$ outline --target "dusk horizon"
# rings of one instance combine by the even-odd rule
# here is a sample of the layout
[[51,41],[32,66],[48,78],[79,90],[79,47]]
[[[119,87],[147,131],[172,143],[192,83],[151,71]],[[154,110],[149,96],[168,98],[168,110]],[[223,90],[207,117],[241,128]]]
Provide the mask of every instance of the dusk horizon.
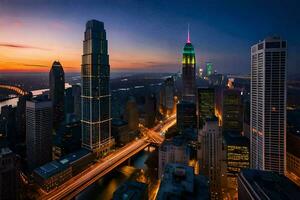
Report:
[[[203,68],[206,62],[212,62],[216,70],[221,73],[227,73],[246,74],[250,72],[250,46],[269,36],[279,36],[288,41],[289,55],[289,63],[288,74],[293,73],[297,71],[300,61],[296,54],[300,49],[300,41],[297,35],[299,28],[298,24],[300,20],[296,10],[297,2],[284,3],[280,1],[273,1],[272,5],[265,4],[269,9],[264,10],[264,3],[258,8],[253,7],[256,2],[233,3],[226,4],[215,1],[208,3],[191,1],[187,3],[176,2],[171,4],[159,1],[155,2],[123,1],[114,2],[106,1],[66,1],[62,4],[58,1],[41,1],[32,0],[24,2],[19,0],[5,1],[0,1],[0,51],[0,72],[47,72],[54,61],[59,60],[62,64],[66,72],[80,72],[81,63],[83,32],[86,21],[94,19],[104,22],[107,33],[107,37],[110,42],[108,49],[112,71],[140,71],[145,72],[153,70],[165,72],[175,72],[179,70],[182,47],[186,41],[188,24],[190,24],[191,40],[195,47],[197,66]],[[285,6],[286,14],[280,12],[281,6]],[[250,15],[255,9],[255,16]],[[270,13],[267,18],[265,13]]]

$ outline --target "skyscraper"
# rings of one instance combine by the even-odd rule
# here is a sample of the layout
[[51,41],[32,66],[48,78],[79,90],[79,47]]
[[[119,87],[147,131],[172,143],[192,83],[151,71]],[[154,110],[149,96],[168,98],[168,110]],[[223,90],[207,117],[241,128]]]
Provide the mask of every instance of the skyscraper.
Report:
[[215,117],[215,92],[214,88],[198,88],[197,91],[198,98],[197,102],[198,110],[198,126],[199,130],[203,125],[206,118],[211,118]]
[[265,170],[270,170],[278,172],[282,174],[285,172],[286,160],[286,70],[287,42],[277,37],[266,38],[266,39],[251,47],[251,120],[250,124],[251,138],[251,166],[256,169]]
[[194,48],[192,44],[191,45],[189,30],[188,32],[188,38],[183,50],[182,69],[182,82],[183,86],[182,97],[183,100],[188,101],[195,102],[196,85],[195,81],[196,71],[196,61]]
[[241,91],[233,88],[234,89],[223,89],[222,92],[222,104],[221,113],[222,131],[225,132],[236,132],[236,134],[240,135],[243,129],[243,106],[242,102]]
[[104,23],[96,20],[91,20],[86,23],[86,27],[83,45],[83,50],[81,74],[82,78],[82,90],[81,94],[82,100],[82,146],[100,155],[108,151],[113,143],[111,136],[111,107],[110,82],[110,70],[108,50],[108,45],[106,37],[106,32],[104,28]]
[[52,102],[53,110],[53,122],[54,128],[58,128],[59,124],[63,121],[64,117],[64,98],[65,82],[64,71],[62,66],[59,61],[54,61],[51,69],[49,73],[49,86],[50,98]]
[[52,160],[52,102],[48,100],[38,99],[34,99],[34,100],[26,102],[26,140],[27,154],[28,166],[30,170],[32,170],[37,167],[42,165]]
[[179,131],[182,131],[187,128],[196,128],[197,125],[196,106],[194,103],[186,101],[181,101],[181,102],[177,104],[177,127]]
[[129,129],[133,131],[136,131],[138,129],[139,121],[139,113],[138,109],[137,104],[134,97],[130,96],[126,104],[126,106],[124,112],[124,118],[128,123]]

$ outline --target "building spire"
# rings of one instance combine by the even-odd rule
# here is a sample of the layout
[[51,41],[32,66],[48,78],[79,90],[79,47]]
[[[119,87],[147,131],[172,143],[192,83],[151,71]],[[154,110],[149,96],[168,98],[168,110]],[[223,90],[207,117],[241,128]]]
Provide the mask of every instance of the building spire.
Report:
[[188,26],[188,32],[187,43],[191,43],[190,40],[190,34],[189,23]]

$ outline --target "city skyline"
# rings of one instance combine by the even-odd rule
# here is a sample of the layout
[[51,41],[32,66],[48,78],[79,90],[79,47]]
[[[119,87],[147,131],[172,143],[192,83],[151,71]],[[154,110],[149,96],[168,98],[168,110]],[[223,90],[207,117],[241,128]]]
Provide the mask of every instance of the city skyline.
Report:
[[[207,4],[203,2],[196,3],[192,1],[187,4],[178,2],[171,5],[166,2],[145,2],[125,1],[112,3],[103,1],[89,1],[85,5],[80,1],[67,1],[63,4],[58,1],[47,1],[42,3],[34,0],[28,1],[24,5],[22,1],[15,0],[0,2],[0,27],[10,27],[2,30],[0,36],[0,48],[2,52],[0,56],[0,72],[44,72],[48,71],[53,60],[59,60],[64,67],[66,72],[80,72],[81,43],[82,39],[79,33],[83,31],[82,27],[87,20],[94,19],[105,21],[107,25],[108,38],[111,42],[109,51],[112,71],[125,71],[148,72],[152,70],[167,72],[176,72],[180,70],[180,51],[186,36],[186,25],[190,23],[197,61],[203,68],[206,61],[212,62],[219,73],[250,73],[250,58],[248,47],[268,36],[279,35],[289,41],[289,74],[295,72],[299,63],[299,59],[296,54],[300,47],[297,35],[299,31],[298,23],[300,19],[296,14],[298,2],[282,3],[276,1],[269,5],[263,2],[260,8],[254,7],[255,2],[233,3],[228,4],[213,2]],[[256,16],[251,15],[251,9],[255,9]],[[281,12],[281,6],[285,6],[286,12]],[[260,26],[256,26],[258,20],[260,20]],[[263,8],[267,6],[267,12]],[[249,23],[244,23],[245,19]]]

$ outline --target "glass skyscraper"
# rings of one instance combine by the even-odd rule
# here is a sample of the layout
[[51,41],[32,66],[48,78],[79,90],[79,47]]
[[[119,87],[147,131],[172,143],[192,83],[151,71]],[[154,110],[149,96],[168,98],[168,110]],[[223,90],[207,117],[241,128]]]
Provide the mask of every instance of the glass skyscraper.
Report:
[[276,37],[271,37],[251,47],[251,120],[250,124],[251,144],[251,164],[252,168],[263,170],[268,170],[275,171],[282,174],[285,172],[286,164],[286,80],[287,46],[286,41]]
[[83,44],[83,50],[81,74],[82,78],[82,90],[81,94],[82,106],[82,146],[100,155],[105,154],[113,143],[111,136],[111,107],[110,82],[110,70],[108,50],[108,43],[106,37],[106,32],[104,28],[104,23],[96,20],[91,20],[87,22]]
[[196,64],[195,53],[194,48],[190,41],[189,30],[188,32],[188,37],[187,42],[184,47],[183,53],[182,66],[182,80],[183,88],[182,99],[186,101],[196,102],[195,101],[195,94],[196,90],[195,85]]

